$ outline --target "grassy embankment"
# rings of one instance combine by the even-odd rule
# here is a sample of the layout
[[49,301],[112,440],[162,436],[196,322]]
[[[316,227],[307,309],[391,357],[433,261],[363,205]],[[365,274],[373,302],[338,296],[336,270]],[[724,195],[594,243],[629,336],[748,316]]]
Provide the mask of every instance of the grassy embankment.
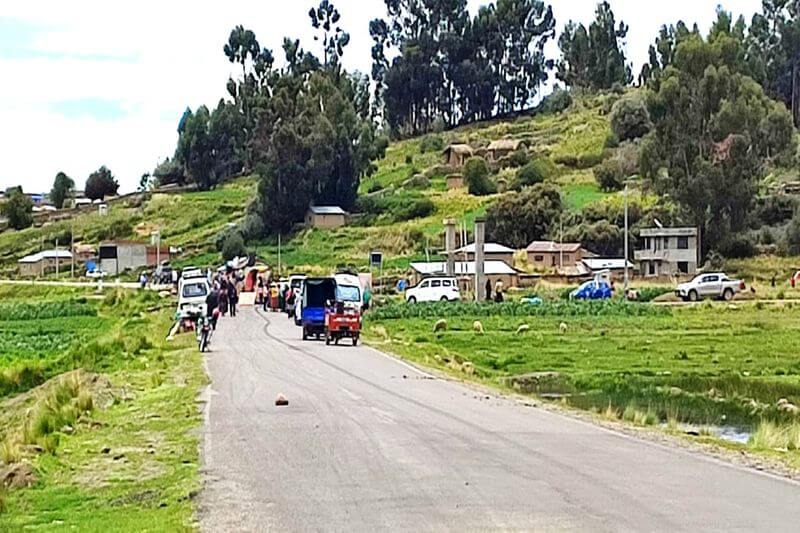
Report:
[[[800,468],[800,440],[797,436],[798,416],[779,404],[782,398],[792,405],[800,405],[800,329],[793,304],[775,305],[745,304],[705,304],[691,308],[669,309],[640,304],[547,302],[535,308],[513,303],[480,308],[471,303],[453,307],[429,306],[378,308],[367,325],[368,341],[412,361],[501,388],[536,394],[554,394],[569,406],[645,425],[661,422],[674,429],[680,423],[698,426],[731,426],[755,433],[748,446],[758,450],[785,449],[781,457]],[[433,324],[441,317],[447,317],[447,331],[434,332]],[[481,320],[485,334],[473,330],[474,320]]]
[[195,528],[195,495],[199,489],[197,428],[201,422],[195,399],[205,379],[199,355],[190,334],[169,345],[164,340],[174,302],[156,295],[112,292],[97,295],[64,288],[0,287],[0,472],[5,480],[11,470],[19,475],[11,487],[0,488],[0,531],[28,530],[137,531],[187,530]]
[[69,247],[71,230],[76,242],[96,245],[105,240],[116,239],[149,242],[149,232],[160,228],[164,245],[184,248],[182,262],[217,263],[220,256],[214,248],[214,237],[230,223],[235,223],[242,218],[255,190],[255,180],[251,178],[240,178],[211,191],[174,194],[155,194],[147,201],[142,203],[131,200],[111,204],[107,217],[94,212],[80,214],[71,219],[20,231],[7,231],[0,234],[0,275],[14,275],[16,271],[16,261],[23,256],[41,250],[43,245],[46,249],[53,249],[57,238],[62,249]]

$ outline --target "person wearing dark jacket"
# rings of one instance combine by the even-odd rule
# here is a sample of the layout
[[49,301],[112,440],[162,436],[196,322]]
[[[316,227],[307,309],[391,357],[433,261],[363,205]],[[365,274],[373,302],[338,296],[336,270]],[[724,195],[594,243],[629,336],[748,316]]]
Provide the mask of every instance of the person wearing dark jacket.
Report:
[[217,321],[215,313],[219,305],[219,298],[216,291],[212,289],[209,292],[206,298],[206,315],[208,319],[209,319],[213,329],[216,329],[216,325]]
[[230,310],[230,316],[235,318],[236,314],[236,308],[238,301],[238,294],[236,284],[234,280],[230,280],[227,287],[228,293],[228,299]]

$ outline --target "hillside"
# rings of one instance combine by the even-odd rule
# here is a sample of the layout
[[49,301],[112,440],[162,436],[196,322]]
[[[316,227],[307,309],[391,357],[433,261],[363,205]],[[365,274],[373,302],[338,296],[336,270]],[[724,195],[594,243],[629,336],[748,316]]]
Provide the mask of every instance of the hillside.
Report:
[[[420,137],[390,144],[384,159],[377,163],[377,173],[361,182],[360,195],[381,195],[392,199],[392,204],[410,204],[420,197],[430,199],[434,207],[433,212],[422,217],[398,222],[395,218],[383,215],[336,230],[305,230],[282,242],[282,261],[300,270],[321,272],[340,265],[366,266],[369,250],[382,250],[385,255],[385,269],[405,269],[411,260],[425,258],[426,246],[433,254],[442,247],[443,218],[454,217],[470,225],[499,195],[480,197],[468,195],[464,190],[447,191],[445,183],[445,174],[436,168],[442,161],[441,150],[423,151],[427,137]],[[607,114],[617,95],[601,95],[596,97],[579,99],[564,113],[549,113],[520,117],[512,120],[473,124],[440,134],[443,146],[455,141],[484,146],[493,140],[508,138],[528,141],[530,156],[547,158],[555,171],[549,180],[559,185],[567,208],[576,209],[609,196],[596,186],[591,167],[602,159],[605,140],[609,130]],[[277,260],[277,240],[257,246],[259,253],[273,261]],[[429,175],[429,185],[420,187],[407,183],[411,177],[422,173]],[[500,171],[497,179],[511,178],[515,169]]]
[[132,200],[111,204],[108,215],[102,216],[95,212],[81,214],[71,219],[20,231],[7,231],[0,234],[0,270],[5,276],[16,272],[16,260],[23,256],[55,245],[56,238],[63,249],[70,243],[70,234],[73,230],[75,242],[95,245],[104,240],[112,239],[148,241],[149,229],[160,228],[163,242],[167,245],[183,248],[186,258],[215,262],[219,256],[214,249],[214,237],[229,223],[236,223],[244,214],[244,210],[255,190],[255,180],[246,177],[224,185],[212,191],[171,194],[155,194],[146,201]]

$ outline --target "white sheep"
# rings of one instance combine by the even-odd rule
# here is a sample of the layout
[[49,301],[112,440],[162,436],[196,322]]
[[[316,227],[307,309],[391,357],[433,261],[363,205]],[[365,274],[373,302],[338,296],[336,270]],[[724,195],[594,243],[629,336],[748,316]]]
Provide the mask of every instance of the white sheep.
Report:
[[517,328],[516,333],[518,335],[522,335],[526,333],[530,330],[530,326],[527,324],[522,324]]
[[562,322],[559,326],[559,331],[560,329],[561,334],[566,334],[568,330],[568,327],[566,323]]
[[447,330],[447,321],[444,319],[439,319],[434,325],[433,331],[434,333]]
[[479,320],[477,320],[473,322],[473,331],[478,334],[482,335],[485,333],[484,328],[482,324]]

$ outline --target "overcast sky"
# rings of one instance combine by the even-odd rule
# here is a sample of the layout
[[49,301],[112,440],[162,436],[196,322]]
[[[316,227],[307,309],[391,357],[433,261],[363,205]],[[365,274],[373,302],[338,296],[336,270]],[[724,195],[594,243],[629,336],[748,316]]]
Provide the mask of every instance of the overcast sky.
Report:
[[[9,0],[0,10],[0,189],[21,184],[27,192],[48,192],[57,171],[65,171],[81,189],[89,173],[105,164],[115,173],[124,191],[134,190],[142,173],[151,171],[159,160],[173,153],[177,137],[176,126],[185,107],[212,106],[225,94],[225,84],[233,69],[221,50],[232,27],[239,23],[254,30],[261,44],[279,52],[283,36],[300,37],[307,48],[314,48],[307,13],[313,0],[241,0],[233,2],[142,0],[137,2]],[[717,0],[673,0],[665,3],[640,0],[611,0],[616,16],[630,25],[626,49],[637,73],[661,24],[678,21],[696,22],[705,30],[714,19]],[[386,15],[383,0],[336,0],[344,27],[352,36],[343,60],[348,69],[370,72],[369,19]],[[559,29],[570,19],[587,23],[592,21],[596,0],[551,0]],[[749,19],[760,6],[760,0],[725,0],[724,8]],[[468,0],[473,13],[486,1]],[[558,51],[553,43],[551,57]]]

